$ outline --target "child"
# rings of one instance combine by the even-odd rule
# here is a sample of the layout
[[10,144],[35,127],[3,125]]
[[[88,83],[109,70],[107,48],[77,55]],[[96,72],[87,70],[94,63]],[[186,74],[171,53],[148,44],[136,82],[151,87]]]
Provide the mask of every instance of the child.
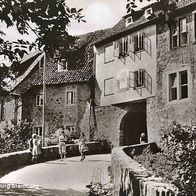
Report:
[[81,156],[81,160],[82,162],[85,158],[85,152],[88,151],[88,146],[87,148],[85,135],[82,131],[80,138],[79,139],[79,149]]

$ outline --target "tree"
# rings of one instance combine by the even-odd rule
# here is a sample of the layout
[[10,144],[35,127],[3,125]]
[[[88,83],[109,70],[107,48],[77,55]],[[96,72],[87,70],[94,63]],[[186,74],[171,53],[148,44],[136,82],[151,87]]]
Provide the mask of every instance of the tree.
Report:
[[[11,44],[10,42],[3,40],[2,35],[4,35],[4,32],[0,31],[0,55],[4,55],[12,61],[18,61],[18,57],[23,57],[24,54],[27,53],[27,49],[30,50],[34,47],[43,48],[44,51],[51,56],[54,56],[55,52],[58,51],[58,56],[60,59],[62,54],[65,55],[73,49],[75,45],[75,38],[67,33],[67,28],[70,23],[70,19],[74,19],[80,22],[85,22],[84,17],[81,13],[82,9],[71,8],[66,5],[65,0],[0,0],[0,18],[1,22],[5,22],[8,27],[16,25],[18,32],[22,34],[28,34],[29,30],[32,30],[37,36],[35,43],[30,43],[27,41],[22,40],[18,40],[18,41]],[[0,62],[0,84],[2,85],[3,78],[7,76],[12,76],[10,71],[12,67],[8,69],[6,65]],[[15,44],[14,48],[13,44]]]

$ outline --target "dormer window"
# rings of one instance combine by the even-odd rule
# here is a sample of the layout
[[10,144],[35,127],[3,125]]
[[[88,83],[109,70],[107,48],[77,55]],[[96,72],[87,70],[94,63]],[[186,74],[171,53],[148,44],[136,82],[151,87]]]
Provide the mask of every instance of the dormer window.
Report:
[[66,60],[64,59],[62,59],[61,62],[58,62],[58,72],[65,71],[69,70],[68,69],[68,64]]
[[126,18],[126,27],[131,24],[133,23],[133,19],[131,15],[130,17]]
[[147,18],[153,14],[153,12],[152,8],[149,8],[145,10],[145,15],[144,13],[145,18]]

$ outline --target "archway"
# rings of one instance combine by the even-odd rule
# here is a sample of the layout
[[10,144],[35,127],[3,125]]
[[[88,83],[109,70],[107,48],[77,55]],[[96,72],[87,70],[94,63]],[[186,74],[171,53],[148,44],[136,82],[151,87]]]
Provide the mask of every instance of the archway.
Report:
[[141,133],[145,133],[146,137],[146,141],[147,139],[147,133],[146,114],[146,102],[141,102],[139,103],[131,104],[131,106],[128,111],[124,116],[121,121],[120,128],[120,140],[119,142],[120,146],[131,145],[140,143],[140,137]]

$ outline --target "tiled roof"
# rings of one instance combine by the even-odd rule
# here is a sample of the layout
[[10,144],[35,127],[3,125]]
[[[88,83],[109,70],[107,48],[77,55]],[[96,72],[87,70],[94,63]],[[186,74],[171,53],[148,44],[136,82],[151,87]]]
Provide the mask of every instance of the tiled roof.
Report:
[[[79,40],[78,41],[81,47],[82,54],[80,57],[85,59],[79,59],[79,61],[76,61],[78,65],[74,65],[74,69],[58,72],[58,65],[52,60],[47,59],[46,64],[46,70],[45,81],[46,85],[54,85],[70,83],[87,82],[89,81],[92,76],[93,72],[93,49],[91,45],[90,47],[90,43],[97,39],[104,34],[106,30],[101,30],[79,36]],[[41,85],[42,85],[43,79],[43,69],[36,66],[31,72],[31,73],[27,75],[25,79],[13,89],[12,93],[22,94],[34,86]]]
[[[92,67],[86,67],[76,70],[63,71],[59,72],[56,69],[54,72],[54,67],[57,67],[57,64],[50,61],[50,62],[47,63],[45,81],[46,85],[53,85],[69,83],[88,82],[92,75]],[[36,67],[32,72],[32,73],[27,76],[24,81],[19,84],[13,91],[13,92],[18,94],[22,94],[31,88],[31,87],[39,85],[42,85],[43,81],[43,69],[40,69]]]
[[[142,16],[143,14],[136,20],[131,24],[126,27],[125,19],[123,18],[115,25],[112,28],[108,29],[106,33],[101,37],[94,42],[94,44],[98,44],[103,42],[104,41],[108,39],[114,38],[116,35],[116,37],[121,34],[132,29],[133,31],[133,29],[149,22],[155,21],[160,12],[160,7],[159,2],[157,2],[147,6],[148,7],[152,6],[151,5],[156,7],[155,17],[152,19],[151,20],[147,19],[143,16]],[[189,6],[194,3],[196,3],[196,0],[179,0],[179,2],[177,4],[177,8],[180,9],[183,7],[188,6]],[[146,8],[142,8],[143,11]],[[138,11],[137,11],[138,13],[140,12]],[[156,9],[158,8],[159,10]],[[141,12],[142,14],[142,11]]]

